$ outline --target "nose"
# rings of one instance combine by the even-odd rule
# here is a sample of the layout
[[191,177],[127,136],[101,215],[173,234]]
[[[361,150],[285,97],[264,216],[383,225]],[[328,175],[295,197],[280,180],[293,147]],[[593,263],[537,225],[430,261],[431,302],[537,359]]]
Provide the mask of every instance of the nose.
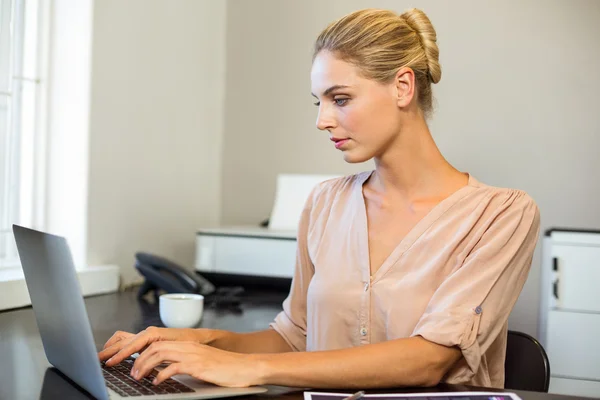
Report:
[[317,118],[316,125],[318,129],[323,131],[328,130],[334,129],[336,125],[335,118],[331,115],[331,111],[328,111],[322,104],[319,108],[319,112]]

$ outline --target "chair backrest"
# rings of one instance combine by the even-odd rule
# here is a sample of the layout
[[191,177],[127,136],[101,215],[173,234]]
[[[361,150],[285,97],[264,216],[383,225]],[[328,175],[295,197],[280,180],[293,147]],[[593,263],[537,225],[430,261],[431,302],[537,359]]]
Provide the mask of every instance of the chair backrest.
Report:
[[548,357],[542,345],[534,338],[524,333],[510,330],[508,332],[505,366],[505,388],[513,390],[525,390],[543,392],[548,392],[550,377],[550,366]]

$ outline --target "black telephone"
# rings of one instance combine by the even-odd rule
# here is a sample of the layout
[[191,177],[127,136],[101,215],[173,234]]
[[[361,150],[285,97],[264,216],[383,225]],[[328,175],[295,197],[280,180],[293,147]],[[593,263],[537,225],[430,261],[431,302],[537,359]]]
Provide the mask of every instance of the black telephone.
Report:
[[211,302],[232,305],[237,305],[240,301],[238,297],[244,290],[240,287],[226,288],[222,287],[217,289],[214,284],[199,275],[188,271],[179,265],[165,258],[143,252],[137,252],[135,255],[136,262],[135,267],[145,279],[138,292],[138,298],[141,298],[149,292],[153,290],[156,298],[160,289],[170,293],[195,293],[200,294],[206,297],[210,296],[207,300]]
[[169,293],[196,293],[204,295],[209,295],[215,291],[215,286],[203,277],[194,274],[186,270],[182,267],[171,261],[161,257],[147,253],[141,252],[135,253],[136,262],[135,267],[146,279],[144,283],[140,288],[138,293],[138,297],[144,296],[147,293],[152,290],[162,289]]

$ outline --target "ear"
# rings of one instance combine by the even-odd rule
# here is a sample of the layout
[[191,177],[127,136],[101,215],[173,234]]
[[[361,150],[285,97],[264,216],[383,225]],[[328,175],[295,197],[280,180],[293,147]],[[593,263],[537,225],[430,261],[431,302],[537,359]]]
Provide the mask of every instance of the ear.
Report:
[[397,103],[398,107],[406,108],[411,102],[414,96],[416,90],[415,83],[415,78],[414,71],[408,67],[404,67],[399,69],[395,76],[395,82],[397,94]]

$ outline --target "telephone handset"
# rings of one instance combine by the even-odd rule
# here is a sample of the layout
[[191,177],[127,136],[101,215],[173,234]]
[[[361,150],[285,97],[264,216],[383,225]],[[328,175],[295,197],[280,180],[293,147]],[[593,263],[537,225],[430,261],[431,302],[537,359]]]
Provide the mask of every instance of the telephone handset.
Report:
[[194,274],[175,263],[162,257],[147,253],[139,252],[135,254],[136,263],[135,268],[146,278],[138,292],[138,298],[141,298],[150,291],[154,291],[155,297],[158,297],[159,290],[163,290],[169,293],[196,293],[205,296],[205,303],[209,305],[223,306],[232,307],[230,306],[238,307],[241,301],[240,296],[244,291],[243,287],[238,286],[230,287],[221,287],[217,288],[210,282],[198,274]]
[[164,290],[169,293],[196,293],[206,296],[212,294],[216,289],[214,285],[204,278],[187,270],[173,262],[164,258],[144,252],[139,252],[135,254],[136,263],[135,267],[146,279],[140,288],[137,297],[141,297],[153,289],[156,293],[160,289]]

